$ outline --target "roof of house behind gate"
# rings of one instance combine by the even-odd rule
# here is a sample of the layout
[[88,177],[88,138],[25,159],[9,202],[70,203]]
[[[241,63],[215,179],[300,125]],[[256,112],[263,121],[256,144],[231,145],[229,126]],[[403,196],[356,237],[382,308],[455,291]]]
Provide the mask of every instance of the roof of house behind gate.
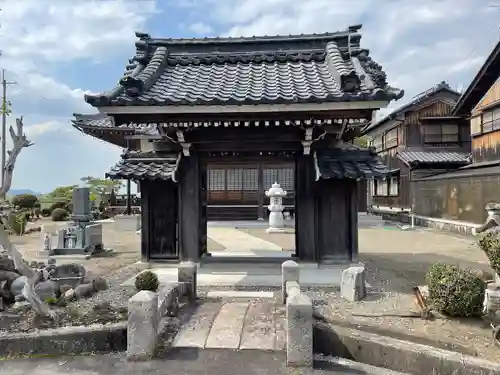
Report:
[[156,39],[147,34],[137,33],[136,54],[129,62],[124,75],[114,89],[104,93],[85,96],[85,101],[95,107],[133,105],[235,105],[308,103],[375,100],[388,101],[402,97],[403,91],[389,86],[385,72],[369,55],[369,51],[360,47],[361,36],[358,32],[362,25],[355,25],[342,32],[303,35],[227,38],[181,39]]

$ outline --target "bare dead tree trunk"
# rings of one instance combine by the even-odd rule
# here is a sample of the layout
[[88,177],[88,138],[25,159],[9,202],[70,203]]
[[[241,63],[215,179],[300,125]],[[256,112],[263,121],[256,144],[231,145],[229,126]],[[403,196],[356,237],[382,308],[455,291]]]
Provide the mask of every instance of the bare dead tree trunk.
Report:
[[4,179],[1,184],[0,189],[0,198],[5,199],[7,193],[11,187],[13,175],[15,164],[20,153],[23,148],[29,147],[34,144],[30,141],[29,141],[23,131],[23,117],[16,118],[16,131],[12,126],[8,129],[13,142],[13,146],[12,150],[8,151],[8,158],[4,167],[5,171]]

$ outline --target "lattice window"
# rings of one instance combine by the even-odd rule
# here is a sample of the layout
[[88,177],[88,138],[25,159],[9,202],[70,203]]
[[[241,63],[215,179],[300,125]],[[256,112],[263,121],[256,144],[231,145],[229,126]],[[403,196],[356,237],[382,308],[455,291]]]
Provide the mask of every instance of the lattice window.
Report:
[[387,196],[388,190],[388,185],[387,180],[377,180],[376,183],[376,195],[379,196]]
[[396,128],[387,132],[384,137],[384,148],[389,148],[396,147],[398,144],[398,129]]
[[294,189],[294,172],[293,168],[284,168],[278,171],[278,182],[284,190],[289,191],[293,191]]
[[276,168],[265,168],[267,169],[263,169],[263,184],[264,190],[268,190],[272,185],[274,182],[278,182],[278,169]]
[[243,169],[243,190],[246,191],[257,191],[258,189],[258,169]]
[[493,110],[484,112],[481,117],[482,119],[482,132],[487,132],[500,129],[500,109],[495,109]]
[[459,128],[457,124],[447,124],[445,125],[426,125],[423,127],[424,133],[424,143],[459,143]]
[[227,169],[226,172],[226,179],[227,183],[226,186],[228,191],[241,191],[243,187],[243,170],[241,169]]
[[209,192],[210,191],[224,191],[225,189],[225,170],[223,169],[209,169],[207,175],[208,183],[207,183]]
[[396,176],[394,176],[390,178],[389,183],[389,195],[392,196],[398,196],[399,194],[399,178]]

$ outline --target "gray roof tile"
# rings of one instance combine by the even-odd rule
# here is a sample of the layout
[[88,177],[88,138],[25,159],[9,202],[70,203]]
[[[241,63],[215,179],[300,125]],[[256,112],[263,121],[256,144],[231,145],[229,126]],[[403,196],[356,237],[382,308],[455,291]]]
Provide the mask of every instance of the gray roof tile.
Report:
[[316,154],[316,163],[319,176],[324,179],[358,179],[371,178],[378,179],[385,178],[390,172],[379,156],[369,149],[354,149],[350,150],[334,149],[333,150],[319,151]]
[[361,36],[357,32],[361,26],[353,26],[350,31],[313,35],[244,38],[166,39],[152,39],[148,34],[136,34],[139,38],[136,55],[130,62],[124,76],[112,91],[96,95],[86,95],[85,100],[95,107],[113,105],[212,105],[275,104],[399,99],[403,95],[403,91],[391,88],[388,84],[382,67],[371,59],[367,49],[361,49],[359,43]]
[[400,151],[396,154],[400,160],[407,164],[422,163],[438,164],[439,163],[446,163],[467,164],[471,162],[471,155],[465,152],[443,151],[410,151]]
[[152,157],[153,153],[145,154],[129,153],[128,155],[124,155],[122,160],[119,161],[105,176],[114,179],[148,180],[153,180],[157,179],[166,180],[170,179],[175,170],[176,164],[176,158]]
[[136,134],[155,135],[159,135],[158,126],[161,124],[153,123],[125,123],[118,125],[116,125],[113,117],[102,114],[94,114],[90,115],[78,114],[74,114],[75,119],[72,121],[74,126],[78,129],[85,132],[89,130],[110,131],[119,131],[130,132]]

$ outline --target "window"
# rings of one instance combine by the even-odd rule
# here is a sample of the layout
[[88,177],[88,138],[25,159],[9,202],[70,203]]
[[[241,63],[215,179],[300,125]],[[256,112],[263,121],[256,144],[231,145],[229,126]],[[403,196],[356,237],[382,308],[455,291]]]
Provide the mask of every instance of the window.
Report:
[[384,149],[395,147],[398,145],[398,130],[399,129],[395,128],[386,133],[384,137]]
[[246,191],[257,191],[258,189],[258,169],[243,169],[243,190]]
[[280,184],[281,188],[287,191],[294,191],[294,172],[293,168],[264,168],[263,171],[263,186],[266,191],[272,186],[272,184],[276,182]]
[[424,137],[424,143],[427,144],[458,143],[459,141],[459,129],[457,124],[440,124],[434,125],[423,125]]
[[390,178],[389,183],[389,195],[392,196],[398,196],[399,194],[399,178],[396,176],[394,176]]
[[223,169],[210,169],[206,172],[208,172],[208,190],[211,191],[224,191],[225,189],[225,170]]
[[387,180],[385,179],[383,180],[377,180],[376,183],[376,195],[379,196],[387,196],[388,191],[388,187]]
[[483,113],[482,112],[481,119],[481,131],[484,133],[500,129],[500,108],[498,108],[491,111],[487,111]]

